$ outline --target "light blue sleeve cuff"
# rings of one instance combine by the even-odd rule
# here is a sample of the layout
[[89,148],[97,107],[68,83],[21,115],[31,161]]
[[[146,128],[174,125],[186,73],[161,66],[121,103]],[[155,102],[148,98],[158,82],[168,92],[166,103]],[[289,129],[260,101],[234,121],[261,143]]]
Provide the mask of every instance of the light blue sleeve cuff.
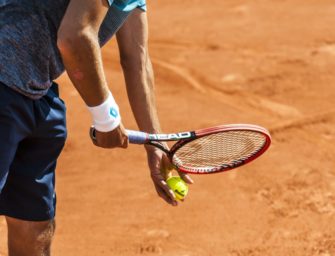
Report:
[[139,8],[144,11],[147,11],[146,3],[144,3],[139,5],[138,4],[138,8]]
[[114,6],[118,9],[122,11],[129,12],[137,8],[139,8],[144,11],[146,11],[147,10],[146,5],[146,0],[127,0],[129,1],[121,0],[107,0],[109,6]]
[[109,5],[110,6],[113,4],[114,0],[107,0],[107,2]]

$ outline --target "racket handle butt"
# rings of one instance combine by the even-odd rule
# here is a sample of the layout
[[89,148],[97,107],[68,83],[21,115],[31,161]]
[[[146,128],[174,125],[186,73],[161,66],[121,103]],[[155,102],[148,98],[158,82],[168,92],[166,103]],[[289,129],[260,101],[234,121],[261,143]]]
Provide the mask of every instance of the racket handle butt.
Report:
[[126,130],[128,135],[129,141],[132,144],[145,144],[148,140],[148,134],[144,132],[137,131],[131,130]]

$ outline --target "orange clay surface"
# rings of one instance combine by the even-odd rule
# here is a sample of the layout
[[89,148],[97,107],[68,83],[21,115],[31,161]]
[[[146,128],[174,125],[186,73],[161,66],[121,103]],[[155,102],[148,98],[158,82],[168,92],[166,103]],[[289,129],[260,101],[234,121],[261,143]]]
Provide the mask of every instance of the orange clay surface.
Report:
[[[82,101],[66,76],[60,78],[62,96],[67,103],[69,138],[58,163],[57,176],[58,207],[57,212],[57,229],[52,249],[53,255],[62,256],[118,255],[123,256],[151,255],[174,256],[259,256],[263,255],[322,256],[335,255],[335,46],[335,0],[233,0],[189,1],[170,0],[166,1],[149,1],[150,51],[155,70],[157,102],[162,126],[165,132],[183,131],[227,123],[253,123],[267,127],[272,133],[273,143],[268,152],[254,162],[230,172],[206,176],[193,176],[195,184],[191,186],[187,200],[175,208],[166,204],[157,196],[151,181],[143,147],[131,145],[127,150],[106,150],[95,148],[91,143],[88,136],[90,117]],[[125,127],[137,129],[128,104],[116,45],[114,40],[103,49],[109,85],[121,107]],[[0,218],[0,256],[6,255],[6,235],[4,218]]]

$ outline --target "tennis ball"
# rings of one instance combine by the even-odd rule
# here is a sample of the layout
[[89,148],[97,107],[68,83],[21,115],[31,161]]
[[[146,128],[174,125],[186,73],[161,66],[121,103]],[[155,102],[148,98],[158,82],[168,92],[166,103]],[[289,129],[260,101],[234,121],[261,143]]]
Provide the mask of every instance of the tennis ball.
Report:
[[176,199],[180,200],[185,198],[188,192],[188,187],[186,183],[178,176],[173,176],[169,178],[168,178],[166,182],[167,182],[168,186],[173,190],[176,197]]

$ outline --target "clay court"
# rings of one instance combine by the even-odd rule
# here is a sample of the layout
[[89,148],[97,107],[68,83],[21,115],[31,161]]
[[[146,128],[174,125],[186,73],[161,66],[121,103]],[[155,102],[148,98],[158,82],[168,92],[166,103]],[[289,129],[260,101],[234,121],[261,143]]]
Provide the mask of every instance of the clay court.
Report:
[[[82,256],[114,255],[119,256],[158,255],[169,256],[335,256],[335,95],[335,6],[333,0],[227,0],[149,1],[150,52],[155,70],[157,103],[164,132],[184,131],[231,123],[253,123],[269,128],[274,140],[269,150],[256,161],[232,171],[213,175],[192,176],[195,181],[185,202],[176,207],[169,206],[156,195],[146,163],[146,156],[142,146],[130,145],[128,149],[106,150],[95,148],[88,137],[90,116],[78,94],[65,75],[59,79],[62,96],[67,103],[69,138],[58,164],[57,186],[58,200],[56,232],[52,255],[63,256],[77,255]],[[124,125],[130,129],[137,129],[128,103],[116,44],[114,39],[104,50],[104,59],[110,87],[120,106]],[[0,217],[0,256],[6,255],[5,220]]]

